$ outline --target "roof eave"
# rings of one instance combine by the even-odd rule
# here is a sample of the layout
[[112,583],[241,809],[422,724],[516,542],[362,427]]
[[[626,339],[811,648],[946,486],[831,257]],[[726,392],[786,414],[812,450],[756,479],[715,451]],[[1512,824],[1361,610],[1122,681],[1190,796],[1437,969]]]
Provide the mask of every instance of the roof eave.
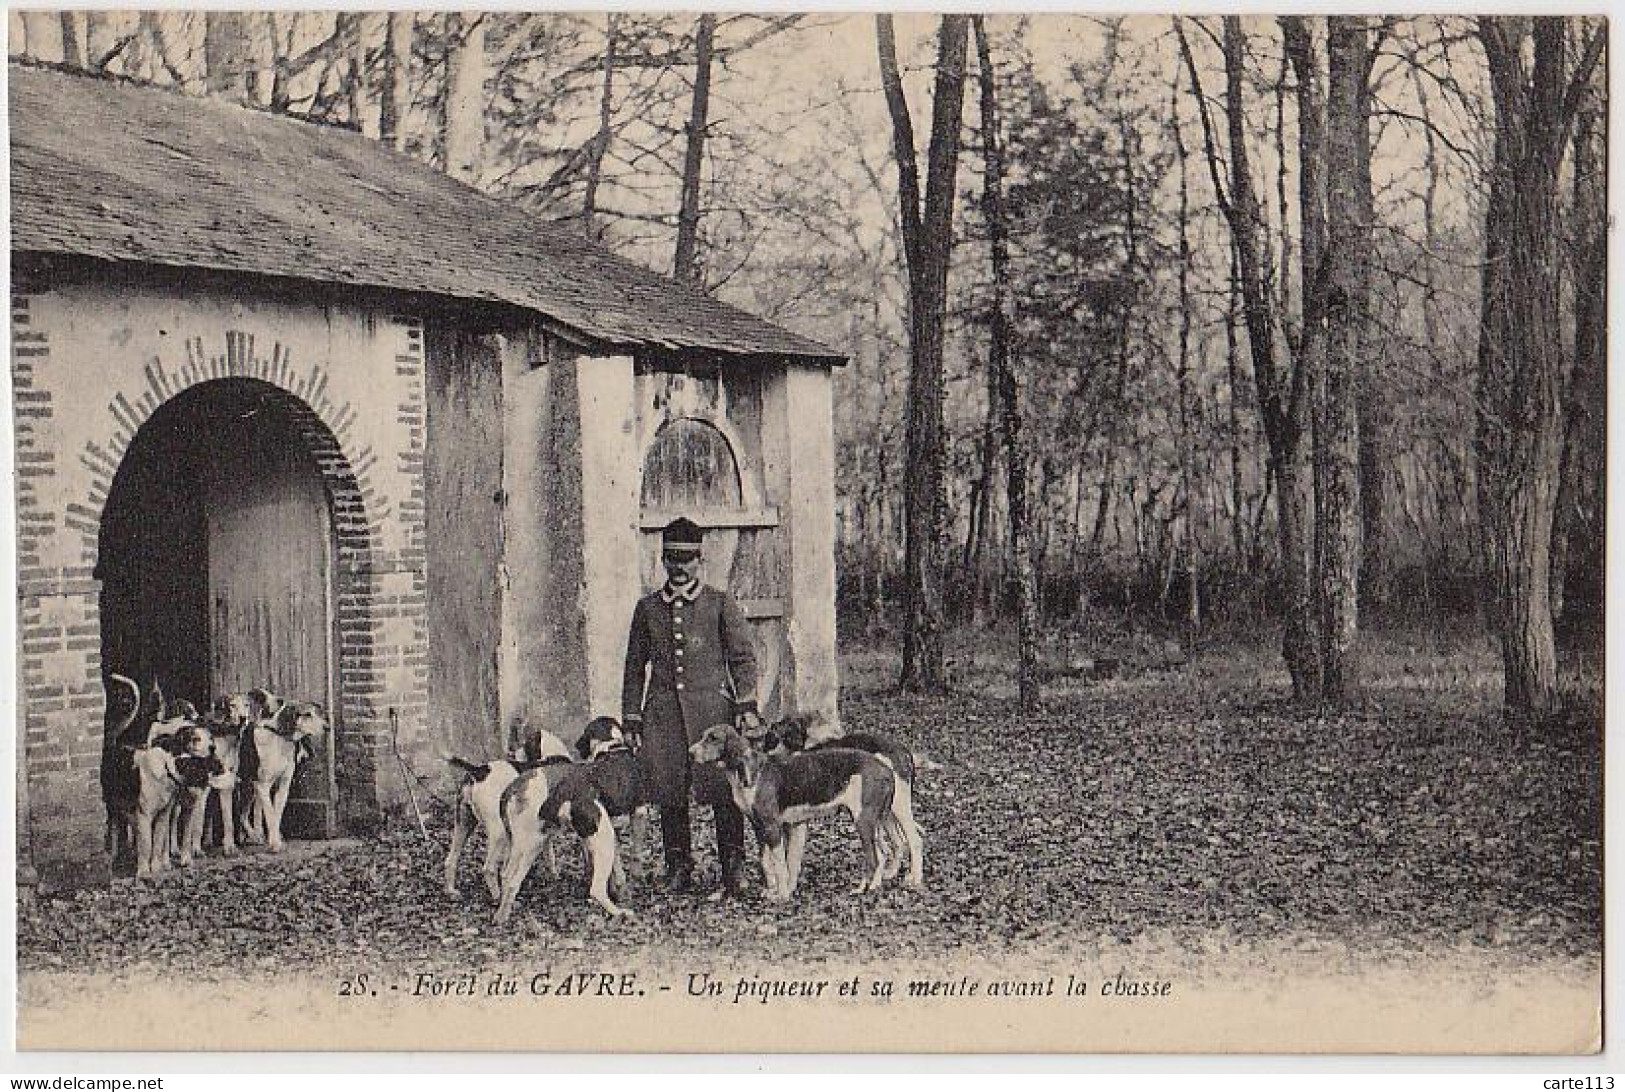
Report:
[[12,249],[11,266],[14,286],[28,290],[31,285],[46,287],[75,283],[127,283],[131,269],[147,270],[166,278],[213,279],[223,283],[244,279],[272,282],[293,293],[314,288],[325,292],[351,290],[410,302],[416,307],[428,306],[433,312],[496,309],[526,315],[546,333],[566,343],[575,351],[589,355],[688,354],[718,354],[737,361],[794,361],[830,368],[844,366],[849,358],[840,353],[790,350],[748,351],[705,345],[671,346],[645,340],[604,339],[592,335],[525,304],[495,298],[460,296],[424,290],[410,290],[360,279],[347,281],[298,277],[224,265],[184,264],[149,258],[117,257],[90,251],[31,248],[25,245]]

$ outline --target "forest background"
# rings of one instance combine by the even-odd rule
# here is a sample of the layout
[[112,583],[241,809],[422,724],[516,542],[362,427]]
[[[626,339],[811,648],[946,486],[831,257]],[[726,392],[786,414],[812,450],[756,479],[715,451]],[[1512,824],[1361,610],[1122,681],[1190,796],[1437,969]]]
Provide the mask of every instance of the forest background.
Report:
[[1500,648],[1507,710],[1537,720],[1558,713],[1601,644],[1606,450],[1606,51],[1601,20],[1445,16],[1321,18],[562,13],[115,12],[12,13],[11,55],[174,86],[360,131],[610,247],[850,354],[835,376],[840,608],[845,646],[901,646],[904,685],[943,690],[962,668],[944,634],[1020,631],[1020,696],[1031,705],[1048,678],[1106,676],[1151,657],[1165,661],[1276,626],[1295,697],[1339,704],[1359,693],[1362,631],[1484,634]]

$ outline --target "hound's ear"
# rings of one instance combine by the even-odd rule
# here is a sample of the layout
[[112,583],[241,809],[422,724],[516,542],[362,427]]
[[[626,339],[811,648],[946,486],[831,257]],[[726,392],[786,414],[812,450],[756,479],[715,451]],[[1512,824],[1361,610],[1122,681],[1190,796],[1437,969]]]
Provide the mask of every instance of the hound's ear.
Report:
[[591,753],[592,742],[590,738],[590,730],[584,730],[575,742],[574,747],[579,757],[584,761],[590,757]]
[[736,730],[728,729],[724,736],[724,764],[726,768],[740,772],[745,785],[750,786],[755,784],[763,758]]
[[266,688],[256,688],[249,693],[251,703],[255,708],[255,715],[261,719],[267,718],[275,715],[287,704]]

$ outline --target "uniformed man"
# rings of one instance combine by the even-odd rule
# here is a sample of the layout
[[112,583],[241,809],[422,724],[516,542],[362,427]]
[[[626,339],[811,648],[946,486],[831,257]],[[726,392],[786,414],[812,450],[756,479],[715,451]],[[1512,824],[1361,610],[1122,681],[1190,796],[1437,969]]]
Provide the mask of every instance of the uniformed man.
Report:
[[693,767],[687,750],[712,724],[731,723],[745,731],[759,728],[756,661],[749,625],[732,595],[701,582],[703,529],[685,517],[669,523],[662,531],[662,561],[668,577],[663,587],[639,600],[632,618],[625,662],[622,707],[624,725],[642,737],[639,755],[649,799],[659,806],[666,871],[663,888],[676,895],[694,886],[689,799],[713,807],[724,893],[736,897],[743,894],[744,819],[719,768],[708,765]]

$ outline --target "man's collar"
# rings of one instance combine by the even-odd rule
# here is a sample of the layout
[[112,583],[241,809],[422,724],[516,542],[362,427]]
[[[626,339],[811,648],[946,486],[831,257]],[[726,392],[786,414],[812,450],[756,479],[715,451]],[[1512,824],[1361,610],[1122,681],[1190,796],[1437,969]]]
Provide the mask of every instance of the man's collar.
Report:
[[661,587],[659,593],[663,601],[670,606],[678,597],[692,604],[698,597],[702,586],[702,581],[695,580],[681,590],[675,589],[669,581]]

